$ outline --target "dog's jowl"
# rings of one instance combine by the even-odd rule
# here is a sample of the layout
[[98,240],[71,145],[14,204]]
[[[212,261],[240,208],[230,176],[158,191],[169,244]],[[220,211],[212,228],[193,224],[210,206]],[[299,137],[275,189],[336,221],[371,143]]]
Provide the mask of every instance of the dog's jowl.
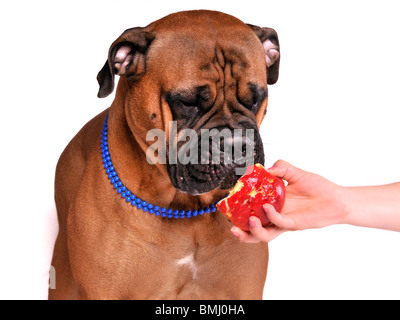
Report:
[[[228,220],[216,210],[215,203],[226,196],[239,177],[238,172],[250,163],[264,163],[264,151],[259,129],[267,108],[269,84],[274,84],[278,78],[280,52],[277,34],[273,29],[246,24],[231,16],[214,11],[188,11],[169,15],[147,26],[128,29],[111,44],[106,61],[97,78],[100,86],[98,97],[105,97],[114,90],[117,74],[119,78],[113,105],[86,124],[72,140],[61,155],[56,169],[55,196],[60,226],[52,263],[57,276],[57,287],[49,290],[50,299],[262,299],[268,261],[268,247],[264,244],[243,244],[233,237]],[[165,161],[154,161],[162,156]]]

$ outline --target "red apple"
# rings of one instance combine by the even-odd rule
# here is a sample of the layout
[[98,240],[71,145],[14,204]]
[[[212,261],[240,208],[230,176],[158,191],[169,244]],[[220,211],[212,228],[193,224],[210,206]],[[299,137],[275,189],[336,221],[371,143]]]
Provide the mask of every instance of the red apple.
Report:
[[268,173],[261,164],[255,164],[247,168],[246,172],[238,181],[227,197],[218,202],[216,206],[218,210],[222,213],[237,227],[245,231],[249,231],[249,216],[257,216],[264,227],[270,223],[262,206],[267,203],[273,205],[276,211],[280,212],[284,204],[285,198],[285,186],[283,180]]

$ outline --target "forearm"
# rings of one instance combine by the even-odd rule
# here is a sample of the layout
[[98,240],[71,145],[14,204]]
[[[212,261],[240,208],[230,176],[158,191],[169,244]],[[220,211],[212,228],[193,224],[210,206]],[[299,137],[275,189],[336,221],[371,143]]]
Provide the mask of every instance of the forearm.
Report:
[[400,182],[391,184],[378,186],[358,187],[345,187],[341,188],[342,201],[344,202],[346,209],[346,215],[343,223],[359,226],[383,229],[396,231],[400,231]]

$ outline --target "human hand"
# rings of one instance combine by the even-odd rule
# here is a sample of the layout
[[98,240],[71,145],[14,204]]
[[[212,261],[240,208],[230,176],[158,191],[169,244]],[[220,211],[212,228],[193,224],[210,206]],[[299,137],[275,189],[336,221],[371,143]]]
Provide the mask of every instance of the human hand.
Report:
[[286,231],[301,230],[311,228],[319,228],[338,223],[342,223],[345,219],[347,214],[347,210],[341,195],[341,187],[318,175],[297,168],[285,161],[279,159],[268,172],[287,181],[285,206],[279,214],[272,205],[266,203],[263,207],[271,224],[266,227],[262,227],[260,220],[254,216],[249,219],[250,231],[246,232],[236,227],[232,227],[231,231],[239,240],[247,243],[268,242],[275,238],[279,235]]

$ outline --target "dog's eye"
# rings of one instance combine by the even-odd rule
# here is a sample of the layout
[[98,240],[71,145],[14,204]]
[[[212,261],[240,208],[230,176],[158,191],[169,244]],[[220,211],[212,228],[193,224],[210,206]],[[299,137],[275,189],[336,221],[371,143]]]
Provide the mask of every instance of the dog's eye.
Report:
[[192,108],[198,107],[196,103],[196,101],[177,101],[176,104],[178,106]]
[[211,91],[208,85],[198,86],[193,88],[189,90],[178,90],[174,92],[168,92],[166,95],[166,99],[168,103],[171,107],[191,108],[207,108],[210,104]]
[[257,98],[258,97],[252,96],[248,97],[250,96],[244,98],[238,97],[238,100],[241,105],[252,111],[258,107],[256,106],[260,104]]
[[261,88],[257,85],[253,83],[249,83],[248,85],[250,90],[250,94],[246,97],[242,98],[238,97],[240,103],[254,113],[257,113],[262,103],[265,99],[267,96],[267,89]]
[[188,97],[181,94],[170,94],[166,96],[166,100],[170,107],[174,120],[186,119],[184,121],[190,121],[190,119],[195,118],[198,113],[199,109],[195,99],[188,99]]

